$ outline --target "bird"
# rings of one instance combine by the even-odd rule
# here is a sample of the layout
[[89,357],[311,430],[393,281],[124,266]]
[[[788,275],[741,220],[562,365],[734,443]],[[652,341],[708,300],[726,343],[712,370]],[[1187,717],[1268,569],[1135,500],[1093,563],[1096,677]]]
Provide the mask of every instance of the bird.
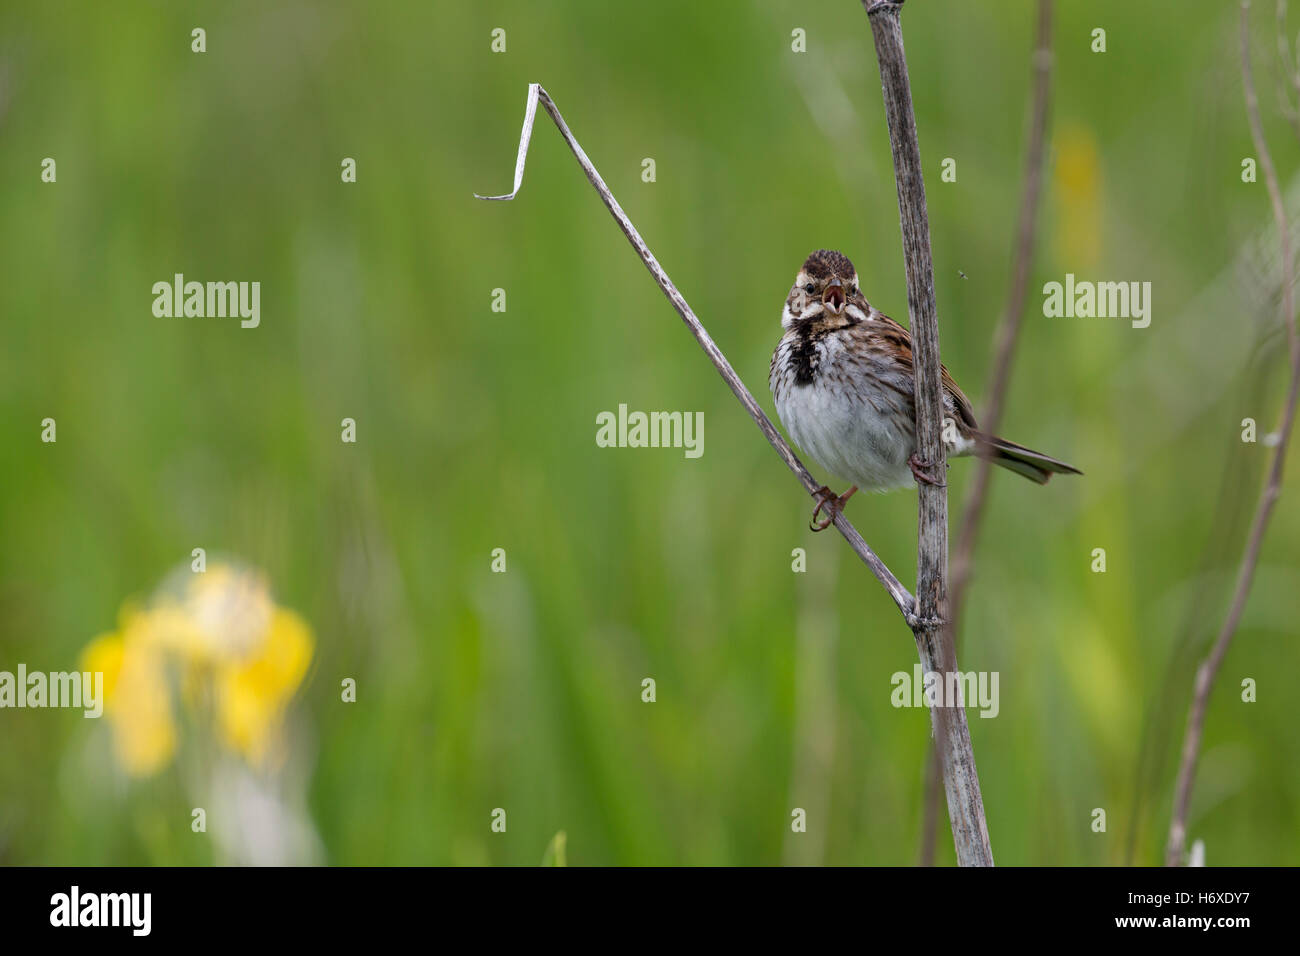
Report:
[[[781,314],[783,334],[773,354],[769,372],[769,384],[779,417],[792,440],[824,470],[853,484],[838,497],[826,484],[819,489],[810,528],[823,531],[857,490],[884,492],[919,483],[944,484],[918,455],[915,423],[912,345],[910,331],[871,305],[864,296],[854,264],[840,252],[823,249],[809,255],[798,272]],[[1042,485],[1055,473],[1082,474],[1080,470],[1061,460],[979,430],[971,404],[946,369],[941,367],[944,414],[943,441],[947,457],[978,456]]]

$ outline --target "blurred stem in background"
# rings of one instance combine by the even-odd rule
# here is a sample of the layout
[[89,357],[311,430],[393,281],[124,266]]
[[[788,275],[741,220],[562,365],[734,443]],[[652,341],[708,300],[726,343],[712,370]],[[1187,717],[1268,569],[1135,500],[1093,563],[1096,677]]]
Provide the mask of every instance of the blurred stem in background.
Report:
[[787,825],[782,855],[786,865],[823,865],[826,861],[827,836],[829,831],[831,785],[835,750],[838,703],[835,676],[836,653],[839,637],[839,618],[834,598],[838,579],[839,549],[831,547],[819,553],[817,573],[800,574],[794,670],[796,677],[790,807],[806,810],[807,831],[799,833]]
[[[1037,35],[1033,57],[1034,97],[1027,148],[1012,278],[1006,306],[996,338],[997,348],[985,408],[979,420],[985,433],[998,434],[1027,295],[1037,235],[1039,201],[1041,196],[1050,93],[1053,0],[1039,0]],[[952,567],[949,597],[949,635],[955,649],[959,638],[961,614],[971,574],[973,554],[985,510],[991,462],[980,457],[962,515]],[[919,864],[932,867],[935,856],[940,780],[939,755],[931,743],[927,766]]]
[[[1187,814],[1200,751],[1205,716],[1213,684],[1239,624],[1254,579],[1262,544],[1274,507],[1280,495],[1283,469],[1300,389],[1300,340],[1297,336],[1294,303],[1294,265],[1289,227],[1277,174],[1262,127],[1251,69],[1249,33],[1249,1],[1242,0],[1240,20],[1241,63],[1244,97],[1253,140],[1265,178],[1279,240],[1282,269],[1282,320],[1286,328],[1290,360],[1290,377],[1268,478],[1257,506],[1238,573],[1230,608],[1210,653],[1198,669],[1182,750],[1165,859],[1166,866],[1182,865],[1187,833]],[[1285,21],[1285,4],[1279,3],[1279,21]]]

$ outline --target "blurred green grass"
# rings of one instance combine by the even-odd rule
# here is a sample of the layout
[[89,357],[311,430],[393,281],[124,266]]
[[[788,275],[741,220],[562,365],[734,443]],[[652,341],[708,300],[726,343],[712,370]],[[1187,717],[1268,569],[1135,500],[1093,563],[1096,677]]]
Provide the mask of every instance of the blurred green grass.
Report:
[[[527,82],[542,81],[650,246],[770,414],[765,379],[782,300],[803,255],[824,246],[852,256],[874,305],[906,319],[896,200],[869,28],[858,3],[663,3],[635,10],[576,0],[559,4],[372,3],[31,5],[0,10],[0,254],[7,268],[0,290],[0,667],[60,668],[195,546],[237,555],[269,572],[279,600],[312,621],[320,647],[297,714],[314,761],[310,807],[331,863],[535,863],[560,829],[572,864],[912,863],[917,851],[928,719],[890,706],[890,674],[912,670],[914,647],[893,606],[838,540],[806,531],[809,504],[684,330],[545,119],[538,124],[524,189],[515,203],[477,204],[470,194],[508,189]],[[1270,430],[1280,399],[1279,356],[1255,348],[1274,316],[1251,293],[1248,250],[1270,221],[1263,185],[1240,182],[1240,158],[1252,154],[1238,80],[1233,6],[1196,0],[1171,30],[1166,10],[1116,2],[1057,5],[1053,155],[1032,289],[1063,275],[1154,283],[1153,325],[1044,319],[1031,293],[1003,433],[1081,465],[1087,477],[1038,489],[996,475],[963,640],[963,667],[1001,672],[1001,715],[971,723],[996,860],[1010,864],[1158,862],[1193,668],[1219,623],[1268,450],[1238,440],[1244,416]],[[908,6],[903,19],[928,188],[944,360],[978,406],[1006,290],[1022,163],[1034,5],[1008,1],[999,12],[939,0]],[[1300,488],[1292,468],[1243,624],[1210,709],[1192,827],[1212,863],[1294,863],[1300,856],[1300,757],[1284,683],[1300,666],[1294,623]],[[175,770],[109,800],[87,800],[76,775],[88,728],[68,711],[0,713],[0,861],[11,863],[206,863]],[[262,323],[152,317],[150,285],[173,275],[262,281]],[[596,448],[595,415],[618,408],[704,411],[704,455]],[[914,579],[915,509],[911,493],[854,500],[849,515],[904,582]],[[1286,183],[1300,159],[1291,131],[1267,107],[1269,136]],[[1257,10],[1260,90],[1271,91],[1271,17]],[[787,835],[794,806],[811,807],[809,849]],[[955,463],[950,490],[956,514],[972,468]],[[1242,677],[1259,680],[1259,703],[1237,702]],[[508,834],[488,831],[493,807],[509,809]],[[43,417],[58,419],[58,444],[38,441]],[[357,158],[358,183],[339,183],[342,157]],[[340,703],[339,680],[357,678],[358,703]],[[342,417],[357,419],[358,444],[338,441]],[[1092,27],[1108,29],[1108,53],[1089,52]],[[39,182],[43,157],[58,160],[58,184]],[[792,548],[808,549],[808,575],[791,573]],[[939,161],[957,158],[958,182],[940,183]],[[208,53],[190,53],[192,27],[206,28]],[[807,29],[808,54],[790,52],[792,28]],[[1108,833],[1090,832],[1092,808],[1107,809]],[[492,28],[507,29],[507,53],[489,51]],[[1095,547],[1107,549],[1107,574],[1088,571]],[[507,549],[508,573],[489,573],[496,547]],[[645,676],[658,681],[657,703],[639,700]],[[656,159],[657,182],[641,182],[642,158]],[[507,312],[489,310],[496,287],[507,289]]]

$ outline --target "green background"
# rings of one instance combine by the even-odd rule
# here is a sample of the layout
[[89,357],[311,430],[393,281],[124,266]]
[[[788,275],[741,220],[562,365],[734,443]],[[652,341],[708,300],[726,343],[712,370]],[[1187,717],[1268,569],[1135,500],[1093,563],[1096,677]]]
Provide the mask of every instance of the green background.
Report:
[[[477,203],[470,194],[508,191],[528,81],[542,82],[647,242],[763,406],[781,306],[802,258],[820,246],[847,252],[873,305],[906,320],[896,192],[870,29],[857,0],[800,2],[518,3],[6,3],[0,27],[0,669],[71,669],[84,645],[200,546],[265,569],[279,601],[310,620],[319,645],[293,714],[311,819],[332,864],[537,864],[554,833],[566,830],[570,864],[912,863],[918,855],[929,717],[891,706],[891,675],[916,663],[912,638],[889,599],[837,536],[807,531],[811,503],[730,394],[622,237],[549,121],[540,112],[523,190],[515,203]],[[1201,0],[1180,4],[1058,3],[1049,166],[1028,306],[1002,433],[1079,465],[1087,475],[1039,487],[996,473],[962,640],[962,667],[1000,673],[1000,716],[970,721],[995,858],[1001,864],[1159,863],[1194,668],[1218,629],[1270,449],[1240,441],[1243,417],[1275,429],[1283,385],[1276,256],[1264,183],[1242,183],[1241,158],[1253,155],[1241,94],[1235,5]],[[1034,4],[913,0],[903,18],[928,193],[944,361],[979,408],[1007,290],[1027,127]],[[1211,864],[1294,864],[1300,857],[1300,738],[1293,731],[1300,482],[1293,467],[1264,549],[1257,581],[1212,701],[1190,823]],[[75,711],[0,711],[0,863],[204,863],[215,858],[209,838],[193,833],[182,771],[128,784],[84,779],[85,754],[108,740]],[[155,319],[150,286],[179,272],[200,280],[260,280],[261,328],[226,319]],[[1082,279],[1152,282],[1153,322],[1043,318],[1041,286],[1070,272]],[[596,447],[595,415],[619,407],[704,412],[704,454]],[[855,497],[848,514],[905,584],[915,581],[915,492]],[[1300,148],[1276,106],[1272,4],[1256,4],[1256,79],[1284,189],[1294,180]],[[957,461],[949,485],[956,517],[975,469]],[[790,834],[791,808],[808,810],[808,833]],[[357,159],[358,182],[340,182],[341,158]],[[341,418],[357,420],[358,443],[340,442]],[[40,442],[42,418],[58,420],[57,444]],[[508,810],[508,832],[489,832],[494,807]],[[807,549],[807,574],[791,573],[792,548]],[[340,702],[342,678],[358,681],[357,703]],[[207,53],[190,52],[193,27],[207,29]],[[45,156],[57,159],[57,184],[39,180]],[[492,549],[506,549],[508,572],[490,573]],[[642,678],[657,680],[657,703],[641,703]],[[1246,677],[1258,681],[1258,703],[1239,701]],[[942,158],[956,159],[957,182],[940,182]],[[1090,52],[1094,27],[1107,30],[1107,53]],[[1093,548],[1106,549],[1107,573],[1091,573]],[[506,53],[489,50],[494,27],[507,30]],[[792,29],[806,29],[807,53],[791,52]],[[938,860],[954,858],[944,819]]]

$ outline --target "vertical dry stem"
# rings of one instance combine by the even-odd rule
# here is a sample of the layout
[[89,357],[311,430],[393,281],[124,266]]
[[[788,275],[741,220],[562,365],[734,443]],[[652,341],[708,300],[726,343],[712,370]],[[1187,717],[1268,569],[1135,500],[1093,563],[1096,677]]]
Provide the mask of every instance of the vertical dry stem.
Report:
[[[942,441],[943,409],[937,314],[926,200],[900,20],[902,0],[862,0],[871,25],[879,66],[897,184],[914,360],[914,390],[918,454],[937,482],[919,482],[918,565],[914,635],[924,672],[938,674],[940,687],[961,686],[947,677],[957,671],[956,657],[945,624],[947,609],[947,497],[945,452]],[[956,701],[943,696],[932,704],[931,713],[958,863],[964,866],[992,866],[993,861],[964,704],[959,692]]]

